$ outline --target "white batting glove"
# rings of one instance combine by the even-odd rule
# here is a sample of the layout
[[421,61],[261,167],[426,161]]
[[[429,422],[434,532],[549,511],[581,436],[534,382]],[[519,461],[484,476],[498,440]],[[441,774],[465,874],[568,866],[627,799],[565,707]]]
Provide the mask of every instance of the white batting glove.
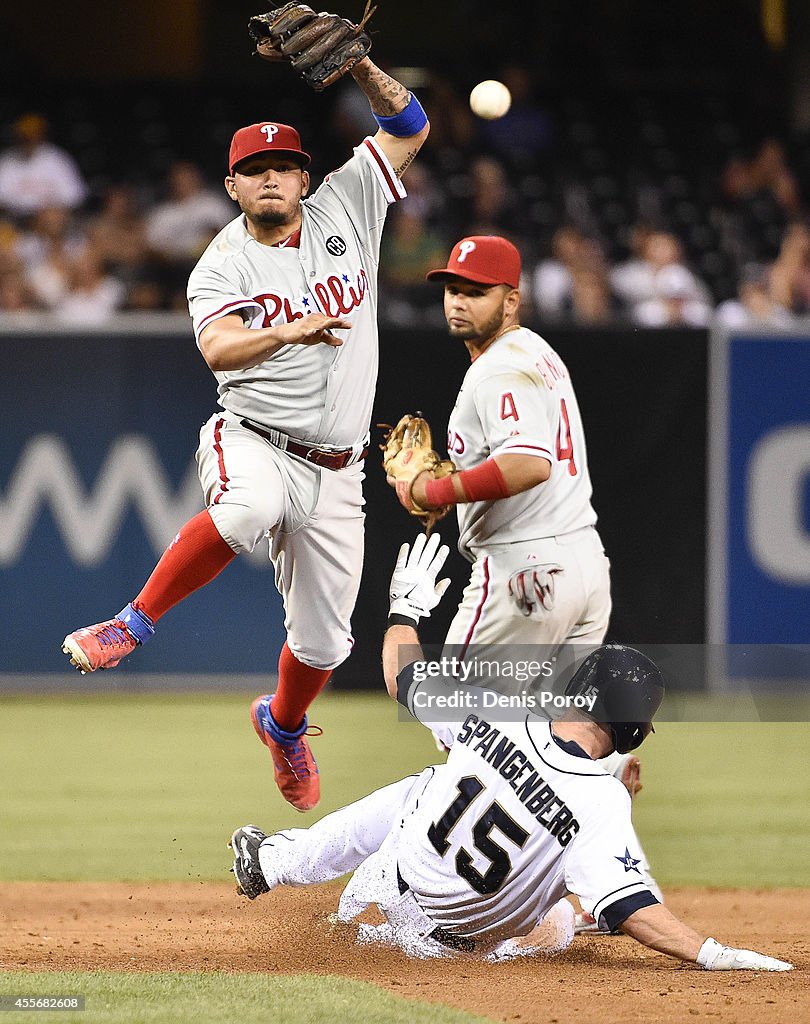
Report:
[[523,615],[528,617],[534,612],[541,609],[548,612],[554,608],[554,597],[555,577],[557,573],[563,572],[563,567],[556,564],[545,564],[539,565],[535,563],[522,568],[511,574],[508,586],[509,594]]
[[714,971],[744,970],[765,971],[788,971],[794,969],[791,963],[774,958],[749,950],[723,946],[712,938],[707,938],[701,947],[697,957],[697,963],[707,970]]
[[390,603],[389,615],[400,614],[418,622],[421,617],[429,617],[431,610],[436,607],[451,581],[447,578],[436,582],[437,577],[449,553],[447,544],[440,547],[441,537],[434,533],[428,540],[425,534],[418,535],[411,547],[407,542],[401,546],[389,589]]

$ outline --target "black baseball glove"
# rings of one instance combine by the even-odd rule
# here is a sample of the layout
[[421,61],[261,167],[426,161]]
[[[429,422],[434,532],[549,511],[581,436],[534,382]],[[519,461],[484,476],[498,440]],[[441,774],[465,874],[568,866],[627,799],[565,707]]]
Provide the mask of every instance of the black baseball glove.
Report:
[[371,50],[371,40],[363,30],[376,9],[371,6],[373,0],[367,0],[365,11],[359,24],[326,12],[317,13],[303,3],[291,2],[250,19],[247,28],[260,56],[271,61],[287,60],[314,90],[320,91],[337,81]]

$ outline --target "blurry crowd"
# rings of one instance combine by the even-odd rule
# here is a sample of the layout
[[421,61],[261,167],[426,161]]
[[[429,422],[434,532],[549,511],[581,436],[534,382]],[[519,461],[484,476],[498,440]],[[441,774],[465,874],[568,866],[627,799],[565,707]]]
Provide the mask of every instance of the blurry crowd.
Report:
[[14,124],[15,143],[0,158],[0,311],[46,311],[64,323],[98,325],[118,311],[185,310],[185,285],[189,272],[210,240],[233,215],[233,209],[223,190],[210,187],[195,164],[178,160],[169,169],[161,198],[147,205],[133,186],[118,184],[108,187],[95,211],[89,212],[89,190],[72,156],[47,140],[47,122],[39,115],[25,115]]
[[632,249],[628,259],[610,265],[599,242],[574,227],[562,227],[553,235],[551,256],[540,261],[527,277],[525,290],[539,320],[563,320],[588,327],[622,322],[648,328],[681,326],[704,327],[715,321],[730,327],[788,324],[794,316],[810,312],[810,303],[800,284],[802,276],[810,270],[810,230],[799,223],[787,231],[779,258],[770,265],[751,264],[746,267],[735,297],[716,303],[709,287],[685,262],[682,245],[676,234],[643,223],[635,225],[631,231]]
[[[617,225],[612,236],[571,189],[564,197],[544,196],[543,171],[555,158],[554,121],[531,101],[528,76],[515,72],[509,80],[514,102],[508,116],[494,122],[478,122],[455,89],[436,79],[430,92],[431,143],[404,178],[409,198],[393,207],[382,245],[380,318],[384,323],[412,326],[442,322],[440,292],[423,281],[426,271],[442,264],[453,242],[468,234],[504,234],[518,245],[524,256],[523,300],[526,322],[640,326],[785,325],[810,311],[810,233],[798,181],[778,141],[766,140],[746,158],[732,156],[713,184],[720,235],[733,254],[736,294],[722,294],[690,261],[682,232],[654,213]],[[210,239],[237,213],[219,181],[210,180],[192,159],[174,159],[158,186],[148,190],[130,183],[107,182],[100,191],[87,184],[73,155],[50,141],[46,118],[32,112],[6,126],[11,142],[0,155],[0,311],[38,315],[45,312],[64,323],[98,325],[122,311],[186,311],[185,286],[189,273]],[[333,111],[332,138],[348,144],[375,130],[366,102],[356,90],[344,90]],[[528,216],[529,203],[543,216]]]

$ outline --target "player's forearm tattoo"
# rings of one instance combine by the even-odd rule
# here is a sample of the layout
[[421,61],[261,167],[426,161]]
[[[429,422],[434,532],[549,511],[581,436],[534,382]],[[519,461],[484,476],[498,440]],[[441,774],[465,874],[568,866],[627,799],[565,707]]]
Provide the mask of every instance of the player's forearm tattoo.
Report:
[[357,83],[369,100],[373,112],[384,117],[394,116],[404,110],[409,101],[410,93],[403,85],[383,72],[370,59],[366,58],[357,65],[351,72]]
[[396,176],[399,178],[408,168],[418,154],[418,149],[410,150],[406,157],[395,169]]

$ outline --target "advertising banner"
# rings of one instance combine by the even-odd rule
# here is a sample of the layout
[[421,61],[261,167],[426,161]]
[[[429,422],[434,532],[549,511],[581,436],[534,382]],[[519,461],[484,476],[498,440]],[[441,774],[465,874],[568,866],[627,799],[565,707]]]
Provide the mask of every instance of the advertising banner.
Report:
[[710,545],[707,582],[709,639],[721,656],[716,675],[718,685],[760,681],[776,685],[810,679],[810,329],[789,333],[718,333],[712,338],[709,495],[710,499]]

